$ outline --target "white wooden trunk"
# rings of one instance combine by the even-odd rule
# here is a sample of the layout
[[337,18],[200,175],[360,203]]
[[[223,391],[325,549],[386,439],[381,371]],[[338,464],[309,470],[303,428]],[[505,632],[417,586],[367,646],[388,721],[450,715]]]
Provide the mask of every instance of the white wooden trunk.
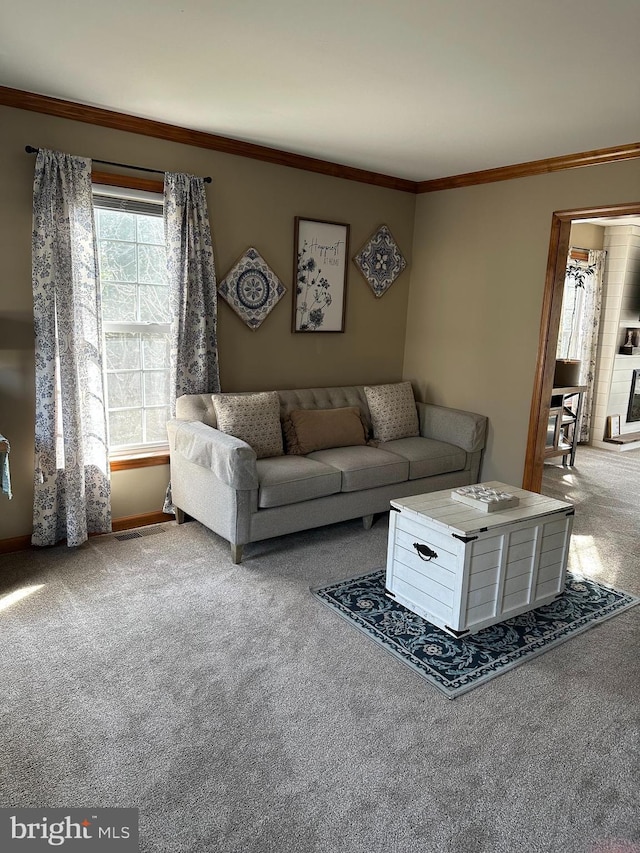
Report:
[[[490,514],[451,500],[450,490],[391,501],[386,579],[387,594],[411,610],[454,636],[470,633],[551,602],[563,591],[574,511],[570,504],[493,481],[487,485],[518,495],[520,506]],[[423,560],[415,545],[426,546],[437,555]]]

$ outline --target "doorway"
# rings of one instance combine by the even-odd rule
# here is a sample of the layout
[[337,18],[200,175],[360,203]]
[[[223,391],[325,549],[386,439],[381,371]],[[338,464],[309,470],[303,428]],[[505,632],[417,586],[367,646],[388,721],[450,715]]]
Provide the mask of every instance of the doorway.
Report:
[[546,442],[555,367],[556,351],[564,291],[565,273],[571,227],[572,222],[586,219],[619,217],[640,214],[640,202],[615,206],[563,211],[557,211],[553,213],[542,310],[537,363],[531,404],[528,437],[523,480],[523,488],[536,492],[541,491]]

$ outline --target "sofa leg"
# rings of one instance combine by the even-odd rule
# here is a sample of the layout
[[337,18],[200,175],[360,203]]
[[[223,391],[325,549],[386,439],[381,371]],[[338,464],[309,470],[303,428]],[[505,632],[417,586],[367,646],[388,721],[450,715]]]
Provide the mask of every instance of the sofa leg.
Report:
[[184,511],[174,506],[175,514],[175,518],[178,525],[185,523],[186,517]]
[[372,514],[363,517],[363,526],[365,530],[370,530],[373,524],[374,519],[374,515]]
[[242,559],[243,549],[243,545],[237,545],[231,542],[231,554],[233,563],[237,565],[241,563]]

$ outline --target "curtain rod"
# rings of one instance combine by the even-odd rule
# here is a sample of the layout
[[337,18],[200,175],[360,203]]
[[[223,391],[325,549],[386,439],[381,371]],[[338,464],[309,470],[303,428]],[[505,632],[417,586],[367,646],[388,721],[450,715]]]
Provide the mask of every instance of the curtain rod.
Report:
[[574,246],[570,246],[569,251],[569,256],[573,259],[587,261],[589,253],[591,250],[587,248],[578,247]]
[[[130,169],[149,173],[166,174],[160,170],[119,163],[110,161],[98,160],[92,160],[93,163],[96,163],[113,166],[121,168]],[[24,147],[27,153],[38,153],[40,149],[29,145]],[[213,179],[209,176],[203,178],[204,183],[211,183]]]

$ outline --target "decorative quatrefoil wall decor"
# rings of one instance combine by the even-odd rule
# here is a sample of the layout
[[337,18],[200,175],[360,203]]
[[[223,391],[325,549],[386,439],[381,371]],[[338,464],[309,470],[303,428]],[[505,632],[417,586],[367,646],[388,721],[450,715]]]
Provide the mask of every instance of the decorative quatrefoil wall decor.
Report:
[[257,329],[286,292],[286,288],[254,247],[250,247],[234,265],[218,287],[218,291],[231,307],[250,328]]
[[406,261],[399,249],[387,225],[381,225],[354,257],[354,262],[372,289],[376,297],[381,297],[393,283],[406,267]]

